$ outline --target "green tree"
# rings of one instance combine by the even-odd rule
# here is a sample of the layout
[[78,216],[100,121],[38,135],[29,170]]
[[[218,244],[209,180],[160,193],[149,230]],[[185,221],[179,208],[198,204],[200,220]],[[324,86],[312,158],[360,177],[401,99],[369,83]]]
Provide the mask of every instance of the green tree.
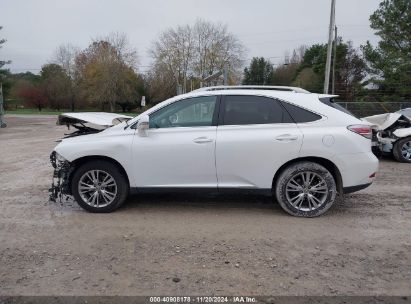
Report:
[[306,46],[302,45],[293,51],[292,57],[286,56],[284,62],[279,64],[274,68],[272,80],[273,85],[279,85],[288,86],[293,85],[293,81],[295,80],[298,71],[303,59],[304,55],[306,51]]
[[5,105],[4,103],[5,108],[6,106],[6,99],[9,98],[13,85],[13,81],[11,79],[11,75],[12,75],[9,70],[5,69],[0,69],[0,82],[2,86],[3,96]]
[[246,67],[244,70],[243,85],[267,85],[272,84],[273,74],[273,68],[271,62],[262,57],[258,58],[259,57],[253,57],[249,67]]
[[80,51],[78,48],[68,43],[67,44],[63,44],[58,47],[55,51],[51,62],[60,65],[70,80],[70,84],[68,92],[68,97],[70,104],[71,111],[75,111],[76,103],[78,103],[76,85],[75,60]]
[[44,95],[48,101],[50,108],[59,110],[62,108],[67,108],[70,104],[69,100],[70,96],[71,88],[71,80],[68,76],[63,68],[59,65],[53,63],[44,65],[40,73],[41,79],[41,86],[44,91]]
[[299,71],[297,76],[296,77],[296,78],[292,84],[298,87],[301,87],[311,92],[320,92],[321,90],[321,84],[324,80],[320,78],[319,74],[315,73],[312,67],[304,67]]
[[[353,100],[357,97],[358,92],[362,90],[362,83],[366,75],[366,66],[364,61],[358,53],[353,47],[350,41],[344,43],[340,37],[338,40],[336,57],[331,60],[336,60],[335,64],[336,68],[335,77],[335,92],[344,100]],[[315,44],[306,50],[302,62],[299,67],[296,77],[293,84],[304,88],[313,92],[321,92],[323,87],[324,81],[327,48],[327,44]]]
[[[0,59],[0,71],[1,71],[3,66],[10,63],[12,61],[8,61]],[[6,41],[4,38],[0,38],[0,48],[1,50],[2,46]],[[4,27],[0,26],[0,30]]]
[[123,112],[130,111],[138,106],[138,101],[140,101],[141,97],[144,92],[143,88],[144,84],[142,77],[136,73],[133,69],[128,67],[124,67],[121,71],[119,78],[120,80],[117,88],[118,100],[116,103],[121,107]]
[[136,52],[132,49],[128,49],[128,43],[124,35],[112,34],[113,35],[92,42],[89,47],[78,54],[75,61],[76,80],[77,86],[81,92],[78,94],[80,98],[87,101],[90,106],[98,106],[103,110],[107,105],[112,113],[115,111],[116,105],[120,105],[124,111],[138,105],[136,103],[139,98],[139,87],[140,79],[136,73],[134,67],[136,60]]
[[360,55],[357,50],[353,48],[352,44],[349,40],[347,43],[341,43],[339,48],[337,48],[337,54],[335,88],[335,93],[341,96],[343,100],[354,101],[363,90],[364,80],[366,76],[366,64],[364,60]]
[[[2,67],[9,62],[0,59],[0,127],[2,128],[6,126],[6,124],[4,124],[2,120],[3,112],[3,106],[4,100],[3,95],[4,97],[3,88],[3,84],[5,76],[8,71],[2,70]],[[8,82],[7,81],[5,87],[4,85],[4,90],[7,94],[10,87],[10,86]],[[2,44],[4,44],[6,40],[0,38],[0,50],[2,46]],[[0,31],[2,29],[1,25],[0,27]]]
[[[304,88],[312,92],[321,92],[323,87],[325,71],[327,48],[327,44],[314,44],[305,51],[302,62],[299,67],[296,78],[295,84]],[[339,52],[337,52],[337,59],[339,56]],[[307,76],[312,75],[312,78]]]
[[411,1],[407,0],[385,0],[381,2],[379,7],[370,17],[371,28],[375,30],[380,39],[377,47],[373,47],[369,41],[361,48],[369,66],[369,72],[374,75],[373,81],[380,86],[379,90],[385,100],[389,98],[393,100],[409,100],[411,96]]

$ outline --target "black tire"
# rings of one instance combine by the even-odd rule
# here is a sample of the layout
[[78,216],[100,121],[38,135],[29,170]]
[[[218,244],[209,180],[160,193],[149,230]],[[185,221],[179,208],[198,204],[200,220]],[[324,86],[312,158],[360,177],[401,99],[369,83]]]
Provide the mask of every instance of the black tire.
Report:
[[[302,161],[290,165],[281,172],[276,181],[274,188],[276,198],[282,209],[293,216],[304,217],[315,217],[324,214],[333,204],[336,198],[337,190],[335,179],[331,173],[324,167],[316,163],[306,161]],[[302,173],[305,177],[312,176],[312,182],[314,186],[310,188],[309,186],[297,187],[293,190],[295,186],[294,181],[298,182],[295,184],[304,183]],[[297,202],[297,196],[302,196],[301,205],[293,206],[292,202]],[[321,183],[318,190],[315,186]],[[314,201],[313,195],[318,200]],[[313,193],[316,191],[320,192],[322,193]],[[317,203],[317,201],[321,200],[321,203]],[[317,207],[313,204],[317,204]]]
[[394,157],[397,161],[407,163],[411,163],[411,154],[408,158],[406,157],[407,155],[404,156],[402,152],[403,152],[404,146],[408,144],[411,148],[411,137],[408,137],[401,139],[394,143],[393,152]]
[[[71,187],[72,193],[75,199],[80,206],[84,209],[91,212],[96,213],[106,213],[111,212],[120,207],[124,203],[128,196],[129,190],[129,185],[127,179],[118,167],[114,164],[110,162],[102,160],[88,162],[82,165],[74,172],[73,177],[71,183]],[[79,191],[79,181],[86,173],[92,170],[97,170],[101,172],[109,174],[114,180],[116,185],[116,192],[112,200],[108,205],[96,207],[89,204],[85,201]],[[104,199],[101,195],[99,198]]]

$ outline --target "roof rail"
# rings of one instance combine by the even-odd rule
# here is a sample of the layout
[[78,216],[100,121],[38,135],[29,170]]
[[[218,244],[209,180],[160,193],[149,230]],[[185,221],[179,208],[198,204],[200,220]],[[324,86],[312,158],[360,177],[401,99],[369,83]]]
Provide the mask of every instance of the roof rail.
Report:
[[298,93],[311,93],[308,91],[298,87],[282,86],[275,86],[253,85],[233,85],[231,86],[216,86],[199,88],[199,89],[193,91],[193,92],[206,91],[228,90],[239,90],[243,89],[252,90],[267,90],[282,91]]

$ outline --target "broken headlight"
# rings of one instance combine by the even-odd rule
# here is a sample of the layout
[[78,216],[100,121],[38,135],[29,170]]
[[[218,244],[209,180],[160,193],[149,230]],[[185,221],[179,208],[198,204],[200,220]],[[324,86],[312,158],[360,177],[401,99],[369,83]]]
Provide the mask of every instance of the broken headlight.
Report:
[[69,182],[69,177],[72,170],[70,163],[62,156],[55,151],[53,151],[50,156],[50,160],[53,167],[54,168],[52,184],[49,190],[50,194],[50,200],[53,201],[61,200],[63,195],[70,195]]
[[69,163],[68,162],[65,158],[55,151],[53,151],[50,156],[50,160],[52,164],[53,168],[55,168],[62,167],[65,163]]

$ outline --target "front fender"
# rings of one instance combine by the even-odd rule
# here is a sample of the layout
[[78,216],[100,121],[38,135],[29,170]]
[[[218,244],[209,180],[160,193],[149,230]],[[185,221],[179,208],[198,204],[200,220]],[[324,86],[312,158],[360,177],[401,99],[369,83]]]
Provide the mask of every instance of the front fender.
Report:
[[86,157],[104,157],[115,161],[122,166],[128,177],[131,187],[134,183],[131,168],[132,155],[131,148],[133,138],[135,131],[133,130],[120,130],[124,132],[107,133],[103,132],[95,134],[75,137],[65,139],[55,147],[54,151],[62,156],[70,163],[74,163],[79,159]]

